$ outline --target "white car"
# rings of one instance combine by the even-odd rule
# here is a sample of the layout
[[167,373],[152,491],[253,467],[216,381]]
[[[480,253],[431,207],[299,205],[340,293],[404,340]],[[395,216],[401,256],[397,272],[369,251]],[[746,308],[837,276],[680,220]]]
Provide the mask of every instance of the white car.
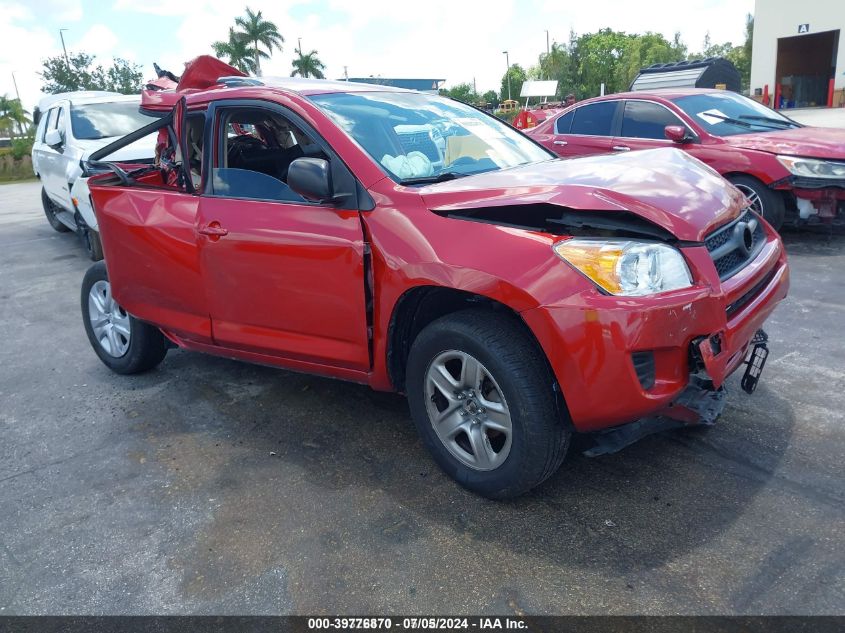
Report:
[[[97,91],[64,93],[46,97],[38,104],[38,125],[32,152],[34,174],[42,180],[42,202],[46,216],[51,226],[58,232],[74,231],[80,235],[91,259],[96,261],[103,258],[96,220],[87,190],[87,179],[82,177],[82,162],[94,151],[152,122],[154,118],[140,112],[140,96]],[[145,137],[111,155],[110,160],[123,163],[152,163],[154,159],[155,134]]]

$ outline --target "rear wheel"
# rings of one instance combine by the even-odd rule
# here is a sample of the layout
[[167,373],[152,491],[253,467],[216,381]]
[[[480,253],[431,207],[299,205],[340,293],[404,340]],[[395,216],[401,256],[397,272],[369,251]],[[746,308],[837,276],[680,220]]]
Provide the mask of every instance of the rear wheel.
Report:
[[518,323],[508,316],[480,310],[466,310],[440,318],[424,329],[413,343],[409,356],[406,388],[414,422],[426,446],[442,469],[463,486],[486,497],[499,499],[517,496],[540,484],[558,469],[565,455],[570,437],[557,406],[553,385],[554,381],[545,359],[536,344]]
[[98,262],[89,268],[83,280],[81,295],[81,304],[84,326],[90,342],[95,352],[104,364],[117,373],[122,374],[131,374],[146,371],[158,365],[166,355],[167,347],[166,339],[158,329],[136,319],[127,313],[113,298],[104,262]]
[[58,232],[67,232],[71,229],[60,221],[56,215],[57,211],[59,210],[57,206],[49,197],[46,193],[46,190],[42,187],[41,195],[43,208],[48,221],[51,227]]
[[728,180],[738,188],[748,199],[753,210],[764,217],[777,231],[783,224],[785,216],[785,203],[781,193],[773,190],[752,176],[744,175],[729,176]]

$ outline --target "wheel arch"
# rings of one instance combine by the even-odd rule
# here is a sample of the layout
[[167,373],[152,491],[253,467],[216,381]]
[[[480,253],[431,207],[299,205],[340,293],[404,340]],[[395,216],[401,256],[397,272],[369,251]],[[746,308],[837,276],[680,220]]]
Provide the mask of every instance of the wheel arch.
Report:
[[561,388],[548,358],[534,333],[519,313],[511,307],[495,299],[468,291],[447,287],[432,285],[421,285],[406,290],[395,303],[390,317],[387,334],[386,361],[387,372],[394,389],[400,392],[405,392],[406,367],[411,346],[416,338],[428,324],[446,315],[472,308],[486,310],[506,315],[521,329],[526,333],[542,355],[551,378],[560,417],[570,425],[568,412]]

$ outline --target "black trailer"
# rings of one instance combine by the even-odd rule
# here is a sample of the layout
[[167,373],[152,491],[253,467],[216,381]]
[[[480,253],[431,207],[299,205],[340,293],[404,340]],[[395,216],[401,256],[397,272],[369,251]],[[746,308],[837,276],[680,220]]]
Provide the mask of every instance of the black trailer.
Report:
[[723,57],[712,57],[700,60],[676,62],[657,64],[642,69],[632,83],[629,89],[633,91],[647,91],[664,88],[721,88],[740,93],[741,87],[741,75],[733,63]]

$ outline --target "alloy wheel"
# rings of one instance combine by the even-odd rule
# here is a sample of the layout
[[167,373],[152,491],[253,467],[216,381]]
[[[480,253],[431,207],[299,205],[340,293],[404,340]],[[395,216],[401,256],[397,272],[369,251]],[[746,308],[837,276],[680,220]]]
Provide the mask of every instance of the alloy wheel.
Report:
[[111,356],[117,358],[124,356],[129,348],[131,332],[129,314],[113,300],[109,281],[100,280],[92,285],[88,298],[88,309],[91,328],[97,341],[104,351]]
[[764,209],[763,202],[759,195],[749,186],[742,184],[735,184],[733,185],[744,194],[749,201],[751,209],[761,216],[764,216]]
[[467,466],[480,471],[494,470],[504,463],[511,449],[513,430],[511,415],[501,389],[488,369],[472,355],[462,351],[450,350],[438,354],[430,363],[426,373],[426,405],[429,419],[437,436],[452,456]]

